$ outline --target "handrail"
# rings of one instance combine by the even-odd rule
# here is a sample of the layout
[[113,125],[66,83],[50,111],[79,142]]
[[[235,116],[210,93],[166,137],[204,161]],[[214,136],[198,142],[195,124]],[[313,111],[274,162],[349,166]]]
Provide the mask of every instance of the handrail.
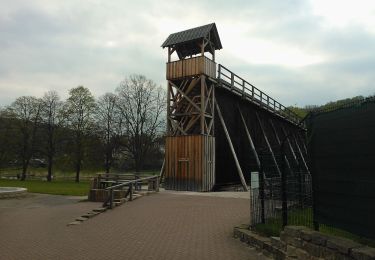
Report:
[[105,207],[109,206],[109,208],[113,208],[114,196],[114,190],[122,188],[126,186],[129,186],[128,190],[125,195],[124,198],[126,198],[129,194],[129,197],[130,202],[133,198],[133,186],[134,184],[136,188],[139,182],[152,180],[153,181],[153,185],[152,186],[155,191],[159,191],[159,180],[160,176],[158,175],[152,175],[154,176],[147,177],[143,177],[138,179],[125,181],[123,182],[119,181],[117,181],[121,183],[108,187],[104,189],[109,192],[107,199],[103,202],[103,207]]
[[[224,65],[219,64],[218,69],[218,76],[219,82],[224,82],[229,85],[229,89],[234,92],[249,100],[255,104],[291,122],[296,125],[300,126],[301,118],[291,110],[286,107],[253,85],[237,75],[228,69]],[[304,124],[302,127],[305,128]]]

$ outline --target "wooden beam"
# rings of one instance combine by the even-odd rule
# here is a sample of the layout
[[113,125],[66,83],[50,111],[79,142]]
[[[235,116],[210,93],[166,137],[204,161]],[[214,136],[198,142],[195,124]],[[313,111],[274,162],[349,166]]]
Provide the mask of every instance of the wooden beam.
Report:
[[235,151],[231,140],[230,136],[223,118],[219,107],[217,102],[216,104],[215,102],[215,106],[221,123],[227,139],[229,145],[235,162],[237,168],[238,174],[240,178],[243,188],[246,191],[248,191],[247,185],[241,168]]
[[201,121],[200,119],[201,133],[202,135],[205,134],[205,77],[206,76],[202,75],[200,77],[201,82],[200,87],[201,88],[200,95],[201,95],[200,100],[200,111]]
[[298,150],[302,160],[304,166],[307,172],[310,174],[310,172],[304,157],[300,148],[297,141],[295,135],[294,137],[297,148],[297,150]]
[[261,168],[261,163],[253,141],[247,126],[241,110],[239,106],[237,104],[237,107],[239,111],[241,119],[245,129],[248,140],[250,144],[251,149],[255,158],[258,168],[259,171],[261,171],[262,167]]
[[281,177],[281,171],[276,160],[274,153],[268,139],[263,127],[263,126],[260,120],[259,116],[257,112],[255,112],[259,126],[260,126],[263,136],[267,145],[269,151],[270,151],[272,159],[275,165],[277,171],[280,177]]
[[[269,119],[270,124],[273,131],[278,144],[280,146],[282,145],[280,139],[278,135],[275,127],[273,123],[272,119]],[[284,157],[283,159],[285,160],[287,166],[291,173],[292,172],[294,171],[292,169],[290,163],[285,153],[282,152],[284,151],[281,151],[281,154],[284,154]],[[298,166],[298,161],[296,161],[296,162]],[[285,141],[288,141],[288,137],[287,140]]]
[[180,94],[190,103],[199,111],[201,110],[199,106],[192,101],[185,93],[178,88],[178,86],[177,86],[172,82],[170,81],[171,83]]

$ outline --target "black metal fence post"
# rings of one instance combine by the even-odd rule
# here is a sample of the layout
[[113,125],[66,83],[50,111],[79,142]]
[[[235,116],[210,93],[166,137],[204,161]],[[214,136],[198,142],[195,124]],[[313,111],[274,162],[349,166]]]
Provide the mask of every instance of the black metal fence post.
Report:
[[259,189],[261,204],[261,223],[265,224],[265,204],[264,187],[264,177],[263,170],[261,170],[261,172],[259,174]]

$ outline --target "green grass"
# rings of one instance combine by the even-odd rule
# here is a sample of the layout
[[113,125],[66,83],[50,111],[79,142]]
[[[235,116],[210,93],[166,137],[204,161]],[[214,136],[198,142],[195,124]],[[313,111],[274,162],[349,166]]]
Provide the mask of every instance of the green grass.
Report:
[[70,181],[60,181],[56,180],[52,182],[43,181],[39,180],[28,180],[24,181],[14,180],[0,179],[0,186],[7,187],[22,187],[27,188],[29,192],[35,193],[39,193],[60,195],[83,196],[87,195],[89,190],[89,182],[83,182],[77,183]]
[[[306,209],[296,209],[288,211],[288,225],[295,225],[306,226],[312,229],[313,228],[312,215],[312,211],[310,207]],[[319,225],[319,231],[325,234],[347,238],[357,242],[363,244],[375,247],[375,240],[371,239],[368,239],[340,229],[331,227],[324,225]],[[281,212],[274,218],[267,219],[265,224],[259,224],[255,225],[255,231],[263,235],[268,236],[279,236],[282,229],[282,221]]]

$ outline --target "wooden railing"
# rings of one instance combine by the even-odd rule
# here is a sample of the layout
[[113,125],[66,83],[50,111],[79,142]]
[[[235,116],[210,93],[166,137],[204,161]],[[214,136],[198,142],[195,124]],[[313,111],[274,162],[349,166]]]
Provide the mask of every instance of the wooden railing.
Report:
[[292,111],[260,90],[225,67],[219,64],[218,69],[218,79],[221,86],[226,88],[239,95],[249,100],[260,107],[269,111],[295,124],[304,128],[305,126],[301,124],[301,118],[296,114]]
[[166,76],[167,79],[177,79],[185,77],[198,75],[203,74],[216,79],[216,63],[210,59],[205,56],[198,56],[196,57],[170,62],[167,63]]
[[124,198],[130,197],[129,198],[130,202],[133,198],[133,195],[134,189],[138,189],[136,188],[143,183],[148,181],[148,190],[153,190],[157,192],[159,191],[159,185],[160,177],[159,175],[155,175],[153,176],[147,177],[143,177],[138,179],[126,181],[114,185],[106,188],[105,190],[109,192],[108,195],[107,199],[103,202],[103,207],[106,207],[113,208],[114,202],[114,191],[117,190],[122,190],[126,187],[128,188],[125,194]]

